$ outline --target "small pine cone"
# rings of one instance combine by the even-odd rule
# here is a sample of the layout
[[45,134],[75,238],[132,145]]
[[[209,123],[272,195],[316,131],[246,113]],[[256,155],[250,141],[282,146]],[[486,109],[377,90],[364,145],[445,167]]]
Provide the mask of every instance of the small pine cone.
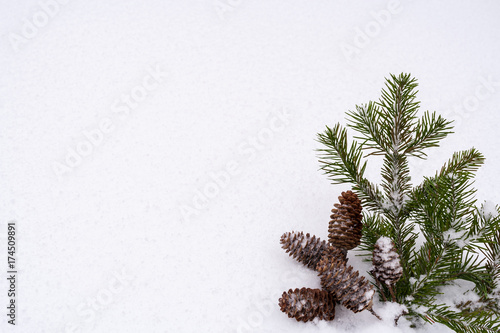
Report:
[[363,277],[359,277],[359,272],[353,270],[353,266],[347,266],[341,259],[331,256],[325,255],[320,261],[317,267],[323,289],[333,294],[334,298],[340,303],[352,311],[357,312],[372,308],[374,291],[368,280]]
[[317,318],[323,320],[333,320],[335,316],[335,301],[332,295],[323,290],[317,289],[304,288],[298,289],[292,290],[291,288],[288,292],[284,292],[282,296],[279,300],[279,304],[282,312],[287,313],[289,318],[294,318],[298,321],[306,322]]
[[355,193],[351,191],[342,192],[342,194],[339,198],[340,204],[335,204],[335,209],[332,210],[331,220],[329,224],[329,243],[333,246],[343,249],[346,251],[354,248],[360,244],[362,233],[362,225],[361,202]]
[[402,277],[402,269],[399,255],[396,250],[395,246],[391,239],[387,237],[380,237],[376,242],[373,253],[373,266],[372,273],[377,280],[382,282],[388,286],[395,284]]
[[309,233],[305,234],[302,232],[295,233],[294,231],[283,234],[280,240],[282,247],[289,255],[309,268],[315,269],[319,261],[328,247],[328,243],[325,241],[310,235]]

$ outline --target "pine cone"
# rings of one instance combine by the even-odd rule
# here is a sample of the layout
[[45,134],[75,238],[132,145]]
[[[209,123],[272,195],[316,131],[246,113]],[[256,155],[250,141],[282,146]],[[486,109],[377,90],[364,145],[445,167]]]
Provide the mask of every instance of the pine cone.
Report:
[[[330,245],[323,253],[323,257],[326,255],[328,255],[342,260],[344,264],[347,264],[348,259],[347,256],[347,252],[345,249],[341,249]],[[321,259],[317,261],[319,262]],[[317,268],[317,264],[316,267],[314,268]]]
[[376,242],[373,253],[373,266],[372,273],[376,279],[382,282],[388,286],[395,284],[402,277],[402,268],[400,262],[399,254],[397,252],[394,244],[390,238],[386,237],[380,237]]
[[351,191],[342,192],[342,194],[339,198],[340,204],[334,204],[336,208],[332,210],[331,220],[329,224],[329,241],[331,245],[345,250],[345,251],[353,249],[360,244],[362,233],[362,225],[361,202],[355,193]]
[[298,321],[306,322],[312,320],[316,317],[323,320],[333,320],[335,316],[335,301],[332,295],[323,290],[317,289],[304,288],[298,289],[292,290],[291,288],[288,292],[284,292],[282,296],[279,300],[279,304],[282,312],[287,313],[289,318],[294,318]]
[[333,294],[334,298],[343,305],[354,312],[359,312],[367,309],[371,310],[373,302],[374,291],[369,281],[363,277],[359,277],[359,271],[353,271],[353,266],[348,266],[341,260],[333,256],[325,255],[320,261],[317,267],[323,289]]
[[342,257],[347,262],[346,255],[339,250],[329,246],[327,242],[309,234],[308,232],[305,236],[303,232],[295,232],[293,231],[283,234],[280,240],[283,249],[285,249],[287,253],[295,259],[311,269],[315,269],[321,258],[324,254],[329,253],[329,254]]

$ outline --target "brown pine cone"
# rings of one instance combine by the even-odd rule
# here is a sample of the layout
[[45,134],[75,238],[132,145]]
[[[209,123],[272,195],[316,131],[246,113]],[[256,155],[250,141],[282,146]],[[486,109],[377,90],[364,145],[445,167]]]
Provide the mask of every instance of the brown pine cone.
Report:
[[373,261],[372,259],[373,267],[372,272],[375,278],[388,286],[395,284],[401,278],[403,271],[401,266],[399,254],[397,252],[394,244],[390,238],[386,237],[380,237],[376,242],[373,253]]
[[[326,254],[327,255],[340,259],[345,263],[343,264],[347,264],[348,259],[347,256],[347,251],[344,249],[340,249],[336,247],[330,245],[323,253],[323,258]],[[317,264],[316,267],[314,268],[317,268]],[[319,264],[319,259],[318,262]]]
[[347,262],[346,255],[339,250],[329,246],[327,242],[309,234],[308,232],[305,236],[303,232],[288,232],[282,235],[280,241],[284,250],[292,257],[306,266],[312,269],[315,269],[321,258],[324,254],[329,253],[333,255],[342,257]]
[[320,261],[317,267],[323,289],[333,294],[334,298],[343,305],[354,312],[359,312],[367,309],[371,310],[373,302],[374,291],[369,281],[363,277],[359,277],[359,272],[353,270],[353,266],[348,266],[340,259],[326,254]]
[[362,233],[362,225],[361,202],[355,193],[351,191],[343,192],[339,198],[340,204],[334,204],[336,208],[332,210],[331,220],[329,224],[329,242],[331,245],[346,251],[354,248],[360,244]]
[[323,290],[317,289],[304,288],[298,289],[292,290],[291,288],[288,292],[284,292],[282,296],[279,300],[279,304],[282,312],[287,313],[289,318],[294,318],[298,321],[306,322],[318,318],[322,320],[333,320],[335,316],[335,301],[332,295]]

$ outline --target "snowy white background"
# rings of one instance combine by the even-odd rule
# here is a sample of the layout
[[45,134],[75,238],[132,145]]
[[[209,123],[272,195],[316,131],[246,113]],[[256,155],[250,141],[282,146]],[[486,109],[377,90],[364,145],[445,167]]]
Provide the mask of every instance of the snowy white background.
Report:
[[[5,237],[7,221],[17,220],[19,233],[18,332],[403,332],[409,329],[392,327],[392,321],[379,322],[367,312],[355,315],[339,307],[334,323],[298,323],[280,312],[276,300],[288,288],[320,286],[316,275],[291,259],[280,249],[279,238],[285,231],[304,230],[326,239],[330,209],[345,186],[332,186],[318,170],[315,137],[325,126],[344,121],[344,112],[358,104],[377,99],[388,73],[410,72],[419,79],[422,109],[436,110],[456,122],[455,134],[444,141],[441,148],[432,150],[427,163],[411,162],[415,183],[441,166],[454,151],[476,146],[488,160],[478,174],[478,199],[500,202],[497,173],[500,160],[498,127],[500,98],[500,1],[308,1],[302,0],[116,1],[64,1],[44,0],[0,1],[0,11],[0,250],[6,252]],[[6,324],[6,277],[0,279],[1,332],[15,331]],[[367,267],[351,253],[351,262],[362,270]],[[379,179],[376,164],[371,166],[371,179]],[[1,275],[5,277],[6,263],[1,262]],[[379,313],[391,312],[378,306]]]

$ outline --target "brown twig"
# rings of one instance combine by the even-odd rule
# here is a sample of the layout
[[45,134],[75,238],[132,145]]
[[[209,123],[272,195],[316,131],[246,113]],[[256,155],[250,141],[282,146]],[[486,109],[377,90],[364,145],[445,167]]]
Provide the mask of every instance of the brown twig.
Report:
[[376,277],[375,279],[377,287],[382,295],[382,297],[385,303],[386,301],[387,303],[387,299],[383,291],[383,289],[378,279]]
[[392,285],[389,285],[388,288],[390,292],[392,299],[393,302],[396,302],[396,298],[394,292],[392,288]]
[[399,319],[403,316],[408,314],[408,312],[407,311],[403,311],[401,314],[396,317],[394,321],[395,321],[395,326],[399,325],[398,324]]
[[377,318],[382,321],[382,319],[371,307],[369,310],[370,314],[371,313]]

